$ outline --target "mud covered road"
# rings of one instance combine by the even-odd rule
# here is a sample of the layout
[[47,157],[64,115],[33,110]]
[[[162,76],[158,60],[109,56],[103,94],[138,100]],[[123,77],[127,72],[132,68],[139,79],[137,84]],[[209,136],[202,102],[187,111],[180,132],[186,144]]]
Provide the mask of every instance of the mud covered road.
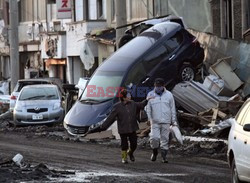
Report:
[[174,154],[170,152],[169,156],[169,164],[160,163],[160,159],[155,162],[149,160],[151,153],[150,149],[144,148],[140,148],[135,152],[136,162],[123,165],[120,161],[120,149],[115,146],[94,143],[66,141],[61,140],[49,139],[45,137],[39,137],[20,133],[10,132],[0,132],[0,156],[11,157],[20,152],[24,157],[24,160],[29,161],[29,163],[36,164],[42,163],[49,167],[66,170],[76,171],[76,173],[66,180],[55,180],[55,182],[128,182],[163,182],[176,183],[180,182],[189,183],[226,183],[230,182],[230,171],[227,165],[226,161],[211,159],[209,157],[183,156]]

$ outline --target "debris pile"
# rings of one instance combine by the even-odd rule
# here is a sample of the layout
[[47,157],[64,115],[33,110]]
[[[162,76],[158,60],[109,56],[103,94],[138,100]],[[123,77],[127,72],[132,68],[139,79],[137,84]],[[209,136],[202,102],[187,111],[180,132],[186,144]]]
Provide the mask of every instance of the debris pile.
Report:
[[211,128],[207,134],[204,130],[200,132],[204,135],[209,134],[215,134],[220,131],[231,126],[231,123],[226,120],[234,117],[244,102],[244,93],[242,92],[242,88],[244,84],[238,77],[230,67],[231,57],[219,59],[214,65],[210,66],[209,71],[210,75],[207,76],[202,83],[194,81],[180,83],[175,86],[172,91],[176,101],[178,110],[178,115],[181,120],[186,120],[190,123],[196,123],[196,127],[208,129]]
[[72,172],[60,171],[53,170],[48,168],[45,164],[41,163],[37,165],[34,166],[28,163],[23,161],[23,157],[21,154],[17,154],[12,158],[4,158],[0,156],[0,182],[15,182],[19,181],[23,182],[34,181],[48,181],[52,178],[60,177],[64,177],[68,174],[72,174]]
[[188,156],[193,156],[191,155],[198,156],[207,156],[218,159],[226,160],[227,146],[223,141],[215,141],[217,142],[211,141],[212,142],[206,141],[199,141],[193,142],[189,141],[191,142],[185,142],[181,147],[179,144],[175,144],[170,146],[170,150],[172,153],[177,154]]

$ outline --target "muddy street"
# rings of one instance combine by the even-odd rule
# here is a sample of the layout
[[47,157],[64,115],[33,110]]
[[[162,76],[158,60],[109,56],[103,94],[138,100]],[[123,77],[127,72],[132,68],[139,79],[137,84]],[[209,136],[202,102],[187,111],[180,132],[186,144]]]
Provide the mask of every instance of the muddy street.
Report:
[[120,151],[119,147],[110,145],[86,142],[82,142],[66,141],[12,132],[0,132],[0,157],[12,157],[16,154],[19,153],[23,155],[25,161],[34,164],[42,163],[51,168],[72,171],[76,173],[64,179],[51,179],[50,182],[134,182],[194,182],[200,183],[213,182],[217,183],[230,182],[230,172],[226,161],[213,159],[206,157],[197,157],[193,155],[187,156],[177,155],[172,152],[169,153],[169,163],[165,164],[161,163],[160,158],[155,162],[151,162],[150,159],[151,152],[149,149],[140,147],[135,153],[136,159],[135,163],[130,162],[124,165],[120,161]]

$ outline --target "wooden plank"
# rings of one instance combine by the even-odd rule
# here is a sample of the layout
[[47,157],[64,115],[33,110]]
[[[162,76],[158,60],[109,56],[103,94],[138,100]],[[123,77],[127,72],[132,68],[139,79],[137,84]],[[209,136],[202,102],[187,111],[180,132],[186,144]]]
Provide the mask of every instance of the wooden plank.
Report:
[[213,111],[214,111],[211,122],[208,126],[214,126],[218,115],[218,110],[219,112],[218,108],[215,109],[214,107]]

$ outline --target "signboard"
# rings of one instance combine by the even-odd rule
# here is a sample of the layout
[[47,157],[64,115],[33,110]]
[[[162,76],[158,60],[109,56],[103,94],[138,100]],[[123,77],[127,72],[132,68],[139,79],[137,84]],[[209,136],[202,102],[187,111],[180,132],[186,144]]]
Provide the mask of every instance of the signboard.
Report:
[[72,14],[71,9],[71,0],[56,0],[57,8],[57,18],[60,19],[70,19]]

